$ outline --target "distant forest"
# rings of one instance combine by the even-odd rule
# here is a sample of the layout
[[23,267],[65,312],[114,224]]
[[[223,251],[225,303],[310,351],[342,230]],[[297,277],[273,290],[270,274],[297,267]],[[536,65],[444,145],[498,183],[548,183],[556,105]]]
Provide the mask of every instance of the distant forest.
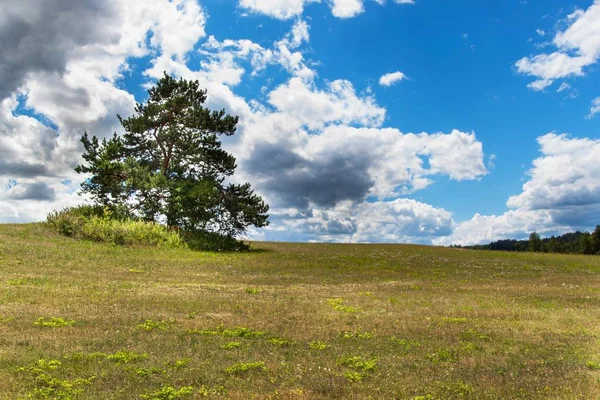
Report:
[[541,238],[538,233],[534,232],[530,235],[528,240],[520,240],[508,239],[495,241],[485,245],[465,246],[452,246],[456,247],[480,250],[512,251],[517,252],[524,252],[528,251],[535,252],[558,253],[579,254],[596,254],[600,255],[600,225],[598,225],[593,232],[583,232],[579,231],[567,233],[560,236],[553,236],[546,238]]

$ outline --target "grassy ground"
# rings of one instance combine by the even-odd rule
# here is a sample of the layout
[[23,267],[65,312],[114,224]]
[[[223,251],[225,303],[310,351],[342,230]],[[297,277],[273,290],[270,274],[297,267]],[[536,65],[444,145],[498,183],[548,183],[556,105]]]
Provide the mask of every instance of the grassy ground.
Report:
[[160,398],[307,399],[335,398],[378,399],[600,399],[600,257],[482,252],[403,245],[352,245],[255,243],[250,254],[216,254],[154,248],[125,248],[68,239],[47,232],[42,225],[1,225],[0,230],[0,398]]

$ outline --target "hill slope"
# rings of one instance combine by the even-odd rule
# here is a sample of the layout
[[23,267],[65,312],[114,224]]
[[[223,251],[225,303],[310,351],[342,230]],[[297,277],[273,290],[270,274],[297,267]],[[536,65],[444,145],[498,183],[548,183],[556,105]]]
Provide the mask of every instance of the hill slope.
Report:
[[415,398],[540,399],[599,398],[600,392],[600,257],[488,252],[404,245],[359,245],[254,243],[255,251],[244,254],[217,254],[155,248],[126,248],[71,240],[47,232],[41,224],[25,225],[0,225],[0,397],[11,399],[20,396],[59,398],[197,398],[201,397],[318,399],[323,398]]

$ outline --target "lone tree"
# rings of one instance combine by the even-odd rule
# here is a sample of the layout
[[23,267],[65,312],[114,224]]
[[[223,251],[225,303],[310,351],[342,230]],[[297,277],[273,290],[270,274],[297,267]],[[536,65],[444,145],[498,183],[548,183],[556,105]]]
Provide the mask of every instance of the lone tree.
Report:
[[538,252],[542,251],[543,243],[541,239],[539,234],[536,232],[534,232],[530,234],[529,239],[529,251],[534,252]]
[[205,239],[226,239],[220,243],[235,243],[234,238],[247,230],[249,226],[262,227],[268,225],[268,206],[251,188],[250,184],[236,184],[228,181],[237,166],[235,158],[221,148],[220,135],[232,136],[239,118],[226,114],[225,110],[213,111],[203,107],[206,97],[206,90],[199,89],[199,81],[177,80],[166,74],[148,91],[149,97],[145,104],[137,103],[134,116],[127,118],[118,117],[125,131],[122,137],[115,133],[111,139],[99,141],[96,136],[89,137],[86,131],[81,139],[85,150],[83,157],[86,163],[75,168],[78,173],[88,173],[92,176],[82,183],[83,192],[89,193],[97,204],[105,207],[122,209],[147,221],[161,221],[172,227],[198,234]]

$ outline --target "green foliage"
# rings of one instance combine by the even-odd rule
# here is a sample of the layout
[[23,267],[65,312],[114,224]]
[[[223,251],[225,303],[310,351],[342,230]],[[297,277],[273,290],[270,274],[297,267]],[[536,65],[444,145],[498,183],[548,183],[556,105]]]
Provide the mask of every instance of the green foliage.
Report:
[[357,371],[368,372],[372,372],[376,367],[378,363],[378,358],[366,359],[359,356],[350,356],[352,357],[347,357],[340,360],[339,363],[340,365],[345,366]]
[[226,251],[231,252],[242,251],[246,251],[249,249],[249,245],[240,240],[238,240],[234,237],[216,232],[206,232],[199,230],[193,231],[181,231],[182,238],[190,249],[198,251],[212,251],[217,252]]
[[351,369],[351,371],[346,371],[344,374],[347,380],[354,382],[362,381],[363,379],[367,377],[369,373],[373,372],[377,366],[378,362],[378,358],[366,359],[359,356],[354,356],[350,357],[346,357],[340,360],[338,363],[343,366],[347,367]]
[[226,349],[228,350],[240,348],[241,344],[240,342],[232,341],[221,346],[222,349]]
[[249,363],[237,363],[230,366],[225,369],[228,374],[237,375],[246,373],[250,371],[262,371],[266,370],[266,366],[265,366],[264,362],[251,362]]
[[417,341],[413,340],[401,339],[394,337],[390,337],[390,341],[398,345],[406,351],[408,351],[421,346],[421,343]]
[[89,384],[97,377],[93,376],[89,378],[61,379],[52,374],[61,367],[62,363],[57,360],[52,360],[40,359],[27,366],[18,368],[16,372],[27,373],[35,380],[35,388],[30,391],[27,397],[31,398],[54,399],[60,399],[69,400],[85,391],[80,387]]
[[172,370],[178,370],[182,369],[187,366],[191,362],[191,358],[182,358],[184,359],[177,360],[170,362],[166,363],[167,367]]
[[156,221],[164,218],[169,227],[176,227],[201,236],[195,243],[203,250],[239,250],[240,244],[234,239],[252,226],[261,227],[268,225],[268,207],[260,197],[254,193],[249,184],[237,184],[226,182],[233,174],[236,167],[236,159],[221,148],[220,136],[230,136],[235,133],[238,119],[222,111],[212,111],[202,106],[206,99],[206,91],[199,88],[199,81],[177,80],[166,74],[149,90],[147,103],[137,103],[134,115],[128,118],[118,117],[125,131],[122,137],[115,134],[111,139],[102,141],[84,134],[81,140],[85,149],[83,156],[85,163],[76,168],[77,173],[92,174],[82,185],[83,191],[90,194],[98,205],[113,207],[127,207],[145,221]]
[[359,382],[366,378],[367,374],[361,372],[355,371],[344,371],[344,376],[348,381],[353,382]]
[[246,288],[245,291],[246,293],[251,294],[257,294],[261,292],[261,290],[257,288]]
[[586,364],[587,368],[593,370],[600,370],[600,363],[598,362],[592,361],[588,361]]
[[185,386],[178,388],[171,386],[167,385],[163,385],[160,389],[149,394],[141,395],[142,399],[155,400],[174,400],[183,399],[188,397],[192,395],[194,391],[194,387],[190,386]]
[[311,341],[313,342],[309,342],[309,347],[316,350],[323,350],[327,348],[329,346],[325,343],[320,341]]
[[340,333],[340,337],[344,339],[371,339],[373,336],[373,334],[369,332],[358,332],[348,331],[344,331]]
[[34,323],[34,325],[44,327],[58,327],[71,326],[76,322],[73,320],[67,320],[61,317],[52,317],[46,321],[45,317],[39,317]]
[[210,386],[202,385],[198,390],[197,394],[202,397],[223,396],[227,394],[225,387],[221,386]]
[[168,322],[166,321],[160,321],[146,320],[141,324],[137,325],[137,327],[146,331],[160,330],[164,330],[163,331],[168,329]]
[[162,246],[175,248],[186,246],[177,232],[157,223],[143,221],[125,217],[124,213],[117,215],[108,209],[103,210],[97,207],[85,206],[80,206],[50,213],[47,218],[47,224],[54,230],[63,235],[78,238],[111,243],[118,245],[137,245]]
[[529,251],[536,252],[538,252],[542,250],[542,241],[538,233],[534,232],[530,234],[529,239]]
[[332,306],[335,310],[347,313],[354,313],[358,312],[358,308],[350,306],[343,305],[344,301],[343,299],[339,298],[330,298],[332,299],[327,299],[328,304]]
[[[529,251],[555,253],[582,254],[600,254],[600,225],[597,225],[593,232],[583,232],[579,231],[566,233],[562,235],[542,238],[535,232],[530,235],[529,240],[522,240],[506,239],[500,240],[484,245],[466,246],[469,248],[485,250],[515,251],[520,252]],[[456,248],[462,246],[452,246]]]

